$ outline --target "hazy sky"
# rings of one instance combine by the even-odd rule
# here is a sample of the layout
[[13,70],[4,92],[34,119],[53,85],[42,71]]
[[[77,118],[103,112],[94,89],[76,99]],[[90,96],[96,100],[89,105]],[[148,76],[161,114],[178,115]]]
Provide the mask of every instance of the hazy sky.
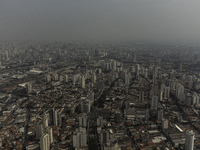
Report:
[[144,41],[148,40],[156,42],[200,42],[200,0],[0,0],[0,40],[39,40],[46,41],[51,40],[71,41],[76,40],[85,41],[104,41],[115,40]]

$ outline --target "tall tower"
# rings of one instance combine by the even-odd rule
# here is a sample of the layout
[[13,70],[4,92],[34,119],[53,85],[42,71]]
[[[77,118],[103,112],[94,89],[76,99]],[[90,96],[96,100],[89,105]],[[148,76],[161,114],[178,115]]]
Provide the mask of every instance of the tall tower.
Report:
[[158,105],[158,96],[156,96],[154,95],[151,100],[151,109],[157,109]]
[[46,78],[47,83],[49,83],[51,80],[51,75],[47,75]]
[[50,134],[44,134],[40,139],[40,150],[49,150],[50,148],[49,135]]
[[92,83],[95,83],[96,81],[96,74],[94,72],[92,75]]
[[50,127],[47,128],[47,132],[49,135],[49,140],[50,144],[53,143],[53,135],[52,128]]
[[44,128],[48,127],[48,118],[45,112],[43,115],[43,126]]
[[58,81],[58,74],[56,72],[54,75],[54,81]]
[[143,104],[144,102],[144,91],[139,91],[139,103]]
[[191,130],[192,131],[187,130],[189,131],[186,131],[186,137],[185,146],[185,150],[193,150],[194,144],[195,133]]
[[43,134],[43,128],[42,124],[37,124],[36,127],[36,139],[38,139],[39,140]]
[[85,80],[84,75],[81,79],[81,88],[85,88]]
[[65,75],[65,82],[68,82],[69,80],[68,75]]
[[57,111],[54,107],[53,109],[53,122],[54,126],[57,126],[58,125],[57,118]]

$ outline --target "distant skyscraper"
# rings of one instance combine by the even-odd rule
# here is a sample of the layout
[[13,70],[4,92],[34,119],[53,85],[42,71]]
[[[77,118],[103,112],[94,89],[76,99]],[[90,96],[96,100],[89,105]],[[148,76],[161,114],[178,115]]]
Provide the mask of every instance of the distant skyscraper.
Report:
[[109,143],[109,132],[108,131],[105,131],[101,132],[101,143],[102,145],[105,144]]
[[168,129],[168,127],[169,121],[167,119],[163,119],[162,122],[162,128],[164,129]]
[[43,119],[42,117],[43,121],[42,119],[43,123],[43,127],[45,128],[48,127],[48,118],[45,112],[43,115]]
[[87,117],[83,115],[84,116],[80,116],[79,119],[79,127],[86,127],[87,125]]
[[58,74],[56,72],[54,75],[54,81],[58,81]]
[[69,81],[68,76],[69,75],[65,75],[65,82],[68,82]]
[[51,76],[49,75],[47,75],[46,78],[47,83],[49,83],[51,80]]
[[79,148],[85,146],[87,146],[87,137],[85,132],[81,131],[78,132],[73,135],[73,147],[75,148]]
[[166,86],[165,85],[164,92],[164,99],[168,99],[170,95],[170,87]]
[[85,80],[84,75],[81,79],[81,88],[85,88]]
[[193,150],[194,144],[195,133],[191,130],[192,131],[187,130],[189,131],[186,131],[186,137],[185,146],[185,150]]
[[143,104],[144,102],[144,91],[139,91],[139,103]]
[[37,124],[36,127],[36,139],[38,139],[39,140],[43,134],[43,128],[42,124]]
[[126,73],[125,71],[125,78],[124,76],[125,80],[125,86],[129,86],[130,82],[130,77],[129,73]]
[[159,110],[157,113],[157,119],[158,121],[162,121],[163,119],[163,110]]
[[163,92],[161,91],[160,90],[159,101],[163,101]]
[[57,111],[54,107],[53,109],[53,122],[54,126],[57,126],[58,125],[57,120]]
[[49,135],[49,140],[50,144],[53,143],[53,135],[52,128],[50,127],[47,128],[47,132]]
[[49,138],[49,134],[44,134],[40,139],[40,150],[49,150],[50,148],[50,143],[49,140],[50,142]]
[[151,109],[157,109],[158,105],[158,96],[156,96],[154,95],[151,100]]
[[103,117],[98,117],[97,120],[97,126],[103,127]]
[[116,61],[113,61],[111,64],[112,71],[116,71]]
[[92,75],[92,83],[96,83],[96,74],[94,72]]
[[91,90],[88,94],[88,98],[90,101],[94,101],[94,92],[92,91]]
[[149,121],[149,117],[150,117],[149,113],[149,109],[147,107],[145,110],[145,121]]
[[81,102],[81,112],[84,113],[89,113],[90,111],[90,101],[89,100],[85,100]]

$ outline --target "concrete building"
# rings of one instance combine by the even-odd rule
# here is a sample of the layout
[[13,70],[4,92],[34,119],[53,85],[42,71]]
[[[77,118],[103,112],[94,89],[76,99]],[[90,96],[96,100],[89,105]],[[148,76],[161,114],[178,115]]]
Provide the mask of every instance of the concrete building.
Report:
[[139,91],[139,103],[144,104],[144,91]]
[[162,122],[162,129],[168,129],[169,123],[168,119],[163,119]]
[[53,122],[54,126],[57,126],[58,125],[57,116],[57,111],[54,107],[53,109]]
[[81,88],[85,88],[85,80],[84,75],[81,79]]
[[26,91],[27,93],[31,93],[32,91],[32,83],[27,83],[26,86]]
[[47,75],[46,78],[46,82],[49,83],[51,82],[51,75]]
[[83,116],[80,116],[78,120],[79,120],[79,127],[86,127],[87,125],[87,118],[84,114]]
[[48,118],[45,112],[43,115],[42,122],[43,122],[43,126],[44,128],[48,127]]
[[157,109],[158,105],[158,96],[153,95],[152,99],[151,100],[151,109]]
[[50,143],[49,140],[50,142],[49,138],[49,134],[44,134],[40,139],[40,150],[49,150],[50,148]]
[[39,124],[36,125],[36,139],[39,140],[43,134],[43,125],[39,123]]
[[97,120],[97,126],[103,127],[103,117],[98,117]]
[[186,130],[186,137],[185,146],[185,150],[193,150],[194,146],[194,142],[195,134],[192,130],[188,130],[187,132]]
[[91,79],[93,84],[96,83],[96,74],[94,73],[93,72],[92,77]]
[[86,133],[85,133],[78,131],[80,132],[75,133],[73,136],[73,147],[75,148],[79,148],[85,146],[87,146],[87,138]]

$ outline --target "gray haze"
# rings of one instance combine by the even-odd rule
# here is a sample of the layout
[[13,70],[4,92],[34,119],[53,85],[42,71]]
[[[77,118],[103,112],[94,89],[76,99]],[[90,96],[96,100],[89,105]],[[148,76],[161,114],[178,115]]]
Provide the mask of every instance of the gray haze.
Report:
[[72,41],[76,40],[83,41],[114,41],[118,40],[141,41],[166,42],[189,43],[200,42],[200,0],[0,0],[0,40],[26,40],[49,41]]

